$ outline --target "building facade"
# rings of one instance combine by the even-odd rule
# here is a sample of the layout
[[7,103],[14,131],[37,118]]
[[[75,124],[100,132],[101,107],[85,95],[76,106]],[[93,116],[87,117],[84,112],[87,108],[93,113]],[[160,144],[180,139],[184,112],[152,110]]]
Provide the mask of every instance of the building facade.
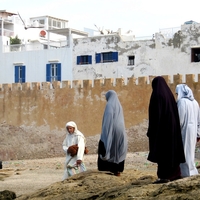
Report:
[[[2,10],[0,12],[1,19],[0,20],[1,33],[0,38],[0,84],[7,83],[30,82],[45,82],[75,80],[92,80],[106,78],[123,78],[164,75],[185,74],[200,74],[200,24],[196,23],[186,23],[182,25],[171,34],[165,30],[159,32],[154,34],[149,38],[138,38],[131,34],[122,34],[120,29],[116,32],[99,32],[99,35],[94,36],[90,36],[85,32],[68,28],[68,21],[49,16],[43,16],[30,18],[29,24],[25,23],[20,15]],[[17,35],[21,40],[21,44],[10,45],[10,37],[16,37]]]
[[200,24],[196,23],[194,24],[184,24],[172,35],[163,32],[155,33],[151,39],[142,39],[138,40],[134,38],[131,40],[124,40],[120,34],[111,34],[78,39],[74,39],[73,75],[73,78],[77,80],[82,79],[111,78],[132,77],[136,78],[146,76],[169,75],[173,76],[175,74],[196,74],[200,73]]
[[[73,64],[72,58],[73,56],[73,35],[77,35],[81,37],[89,35],[85,32],[84,32],[69,28],[66,20],[64,20],[48,16],[37,17],[30,19],[30,23],[28,26],[23,20],[20,15],[2,10],[0,13],[1,17],[0,22],[1,27],[0,44],[0,83],[12,83],[35,82],[48,82],[66,80],[73,80],[72,74]],[[10,44],[10,37],[12,38],[17,37],[21,39],[21,44]]]

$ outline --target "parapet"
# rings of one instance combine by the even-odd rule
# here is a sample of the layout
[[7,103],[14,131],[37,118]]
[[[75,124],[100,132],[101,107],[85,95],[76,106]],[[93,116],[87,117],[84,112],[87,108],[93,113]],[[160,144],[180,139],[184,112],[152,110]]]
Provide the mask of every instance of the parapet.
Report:
[[[127,87],[134,87],[141,86],[139,87],[145,86],[145,87],[150,84],[151,84],[154,77],[157,77],[155,76],[145,76],[143,77],[133,78],[135,77],[128,78],[115,78],[117,79],[111,78],[106,79],[84,80],[63,81],[45,82],[36,82],[28,83],[30,82],[23,83],[1,84],[0,85],[0,92],[5,91],[10,91],[31,90],[49,90],[64,89],[91,88],[89,89],[96,88]],[[195,83],[199,83],[200,79],[200,75],[199,73],[196,77],[197,81],[195,81],[195,75],[193,74],[186,74],[185,77],[185,81],[183,81],[183,75],[177,74],[172,76],[174,77],[172,79],[170,75],[162,75],[162,76],[170,86],[174,86],[181,83],[185,83],[189,85],[190,86]]]

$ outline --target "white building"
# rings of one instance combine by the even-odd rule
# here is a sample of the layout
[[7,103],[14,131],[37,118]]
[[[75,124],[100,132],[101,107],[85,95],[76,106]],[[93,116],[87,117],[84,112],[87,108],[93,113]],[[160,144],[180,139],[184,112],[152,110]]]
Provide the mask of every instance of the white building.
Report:
[[[39,82],[68,80],[72,80],[72,75],[73,63],[72,59],[73,47],[73,35],[85,36],[89,35],[85,32],[79,31],[74,29],[68,28],[68,21],[48,16],[37,17],[35,18],[30,18],[30,25],[23,24],[19,16],[15,13],[8,12],[2,9],[0,12],[0,33],[0,72],[0,83],[32,82]],[[22,40],[22,44],[14,45],[10,45],[10,37],[14,38],[16,36]]]
[[[0,10],[0,34],[0,72],[0,84],[5,83],[28,82],[37,82],[75,80],[81,80],[88,79],[92,80],[100,78],[123,78],[147,76],[183,74],[200,74],[200,24],[189,21],[178,28],[174,28],[162,30],[147,38],[138,38],[130,31],[124,34],[120,28],[117,32],[102,32],[89,37],[87,32],[72,29],[68,27],[68,21],[49,16],[43,16],[31,18],[28,22],[25,22],[15,13]],[[22,40],[22,44],[18,45],[10,45],[10,37],[15,37],[16,35]]]
[[74,39],[73,78],[76,79],[87,79],[92,80],[98,78],[120,78],[149,76],[164,75],[184,74],[200,74],[200,23],[186,23],[179,28],[175,27],[170,29],[161,30],[150,38],[134,38],[127,40],[128,37],[123,37],[119,34],[110,34],[91,37],[87,37],[79,39]]

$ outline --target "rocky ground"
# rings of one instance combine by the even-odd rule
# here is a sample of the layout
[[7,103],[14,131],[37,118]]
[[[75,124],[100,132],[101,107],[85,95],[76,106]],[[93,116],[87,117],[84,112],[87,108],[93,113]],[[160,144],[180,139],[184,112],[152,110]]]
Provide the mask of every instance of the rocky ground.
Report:
[[[64,157],[40,159],[4,161],[2,170],[0,170],[0,191],[8,190],[10,192],[12,191],[16,196],[16,200],[50,200],[54,199],[59,200],[67,199],[65,200],[96,199],[98,200],[113,199],[123,200],[128,199],[135,199],[139,200],[150,199],[200,199],[200,175],[188,178],[181,179],[176,181],[164,184],[152,184],[156,179],[156,165],[146,160],[147,152],[137,152],[133,153],[128,153],[124,172],[118,177],[114,176],[107,172],[98,172],[96,165],[97,155],[95,154],[85,156],[85,163],[87,167],[87,171],[83,173],[74,176],[64,181],[61,181],[63,173]],[[199,160],[197,159],[197,165],[199,164]],[[0,193],[0,199],[2,199]]]
[[[116,199],[120,200],[127,199],[139,199],[137,200],[152,199],[200,199],[200,175],[182,179],[164,184],[152,184],[156,179],[156,165],[147,161],[148,150],[148,141],[146,137],[147,121],[145,121],[141,124],[133,127],[127,130],[129,145],[129,150],[125,164],[125,169],[121,176],[117,177],[105,172],[99,172],[97,169],[97,155],[96,153],[99,135],[87,137],[87,145],[90,151],[85,157],[85,163],[87,167],[87,171],[83,173],[74,176],[62,182],[63,171],[65,158],[62,149],[62,141],[65,134],[61,131],[51,132],[46,130],[46,128],[40,129],[34,129],[31,127],[15,127],[4,124],[0,124],[0,154],[3,159],[3,169],[0,170],[0,199],[35,200],[53,200],[51,199],[61,200],[98,199]],[[200,162],[199,149],[197,145],[196,160],[196,164],[199,171]]]
[[[66,135],[66,129],[60,130],[49,130],[48,126],[34,127],[36,126],[25,126],[17,127],[10,125],[5,124],[7,123],[0,123],[0,160],[9,160],[40,159],[45,158],[60,157],[64,156],[62,147],[62,143]],[[143,123],[137,125],[130,128],[126,130],[128,137],[128,151],[131,152],[148,151],[148,140],[146,135],[148,122],[147,120],[144,120]],[[89,150],[89,154],[97,154],[97,148],[100,134],[93,136],[86,136],[87,146]]]
[[[31,160],[23,160],[3,161],[3,168],[0,172],[0,191],[7,190],[14,191],[18,197],[28,194],[34,193],[38,190],[49,186],[52,184],[63,184],[62,180],[65,157],[58,157],[56,158],[37,159]],[[129,180],[141,176],[142,172],[146,170],[147,174],[155,175],[155,165],[146,161],[146,152],[139,152],[135,153],[128,153],[126,161],[126,169],[120,178]],[[97,177],[104,175],[109,179],[113,176],[109,175],[106,175],[97,171],[97,154],[91,155],[85,155],[85,163],[87,167],[88,172],[83,174],[89,181],[89,176],[94,180],[97,175]],[[95,181],[91,179],[91,185],[94,185]],[[101,181],[106,182],[102,180],[101,176]],[[131,175],[136,174],[133,176]]]

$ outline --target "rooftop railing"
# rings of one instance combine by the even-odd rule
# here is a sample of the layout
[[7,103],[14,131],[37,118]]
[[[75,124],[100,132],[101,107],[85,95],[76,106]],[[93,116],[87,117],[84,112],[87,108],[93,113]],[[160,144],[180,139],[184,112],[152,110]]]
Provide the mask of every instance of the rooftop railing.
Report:
[[8,45],[4,45],[3,47],[3,51],[4,53],[13,52],[30,51],[44,50],[47,49],[53,49],[66,48],[67,46],[65,42],[65,44],[62,42],[45,43],[41,43],[37,42],[39,43],[23,44]]
[[2,36],[13,37],[14,35],[14,31],[12,31],[8,29],[5,29],[4,27],[3,32],[1,28],[0,27],[0,36]]

